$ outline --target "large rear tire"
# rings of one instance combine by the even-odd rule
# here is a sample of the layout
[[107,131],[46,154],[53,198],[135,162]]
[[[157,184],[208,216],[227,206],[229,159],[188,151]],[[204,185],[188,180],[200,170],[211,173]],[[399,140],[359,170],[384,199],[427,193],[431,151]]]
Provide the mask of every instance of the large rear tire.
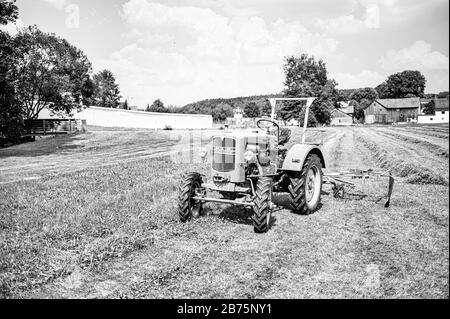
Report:
[[301,214],[308,215],[314,212],[317,208],[320,202],[323,178],[322,165],[320,158],[314,154],[309,154],[305,161],[301,172],[290,173],[289,177],[290,181],[288,188],[291,202],[291,207],[294,212]]
[[267,177],[260,177],[256,185],[254,204],[253,208],[254,212],[252,219],[253,219],[254,231],[257,233],[264,233],[268,231],[270,227],[271,212],[272,194],[272,179]]
[[179,217],[181,222],[186,222],[193,217],[197,217],[201,213],[202,207],[202,202],[194,200],[195,192],[196,189],[201,187],[203,181],[201,175],[198,173],[190,173],[183,177],[179,192],[178,205],[178,211]]

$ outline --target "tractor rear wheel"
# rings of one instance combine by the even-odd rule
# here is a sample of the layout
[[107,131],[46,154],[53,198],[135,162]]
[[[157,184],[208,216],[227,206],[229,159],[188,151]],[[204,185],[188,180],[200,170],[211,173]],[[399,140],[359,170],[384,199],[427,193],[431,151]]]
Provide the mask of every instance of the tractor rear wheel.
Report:
[[308,215],[315,211],[320,201],[323,178],[321,159],[316,154],[309,154],[305,161],[301,172],[291,173],[289,177],[290,181],[288,188],[291,201],[291,206],[293,211],[300,214]]
[[268,231],[270,227],[271,212],[272,196],[272,179],[267,177],[262,177],[258,179],[256,186],[254,204],[253,208],[254,212],[252,219],[253,219],[254,231],[257,233],[264,233]]
[[196,189],[201,187],[202,183],[202,176],[198,173],[189,173],[184,177],[180,187],[179,193],[178,204],[178,212],[180,221],[185,222],[189,220],[193,217],[197,217],[200,215],[202,208],[202,202],[194,200],[195,192]]

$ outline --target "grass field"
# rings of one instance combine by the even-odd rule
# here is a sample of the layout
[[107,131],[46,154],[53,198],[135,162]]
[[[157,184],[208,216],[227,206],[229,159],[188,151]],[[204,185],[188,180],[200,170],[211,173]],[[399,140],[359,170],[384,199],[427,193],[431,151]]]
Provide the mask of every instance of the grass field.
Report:
[[[177,188],[182,174],[193,170],[208,174],[208,163],[184,163],[214,132],[204,131],[190,150],[189,146],[193,132],[128,131],[96,129],[84,134],[45,139],[0,150],[0,297],[7,298],[276,298],[449,298],[449,241],[449,126],[325,128],[324,151],[328,171],[350,168],[391,170],[397,178],[390,209],[386,209],[374,197],[334,199],[325,185],[320,210],[309,216],[296,215],[287,210],[277,211],[271,230],[265,234],[253,234],[250,210],[209,203],[203,216],[187,224],[179,223],[176,209]],[[290,144],[300,141],[300,131],[295,130]],[[322,133],[313,130],[310,135],[313,139]],[[377,194],[380,189],[367,189]]]

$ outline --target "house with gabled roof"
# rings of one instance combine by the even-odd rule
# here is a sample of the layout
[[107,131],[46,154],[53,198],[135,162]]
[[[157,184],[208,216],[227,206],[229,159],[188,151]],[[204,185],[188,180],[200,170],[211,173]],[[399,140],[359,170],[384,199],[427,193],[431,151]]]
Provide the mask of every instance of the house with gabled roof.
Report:
[[349,115],[342,111],[342,109],[334,109],[331,114],[331,121],[330,125],[335,126],[348,126],[353,124],[353,117]]
[[419,114],[421,104],[419,97],[414,97],[412,98],[388,99],[377,99],[364,110],[365,120],[365,124],[373,124],[377,123],[382,124],[386,124],[404,122],[408,122],[412,120],[416,120]]
[[435,107],[435,111],[434,115],[419,115],[418,118],[418,123],[423,124],[449,123],[449,117],[450,113],[449,108],[449,99],[445,98],[440,98],[442,99],[435,99],[431,101],[433,102]]

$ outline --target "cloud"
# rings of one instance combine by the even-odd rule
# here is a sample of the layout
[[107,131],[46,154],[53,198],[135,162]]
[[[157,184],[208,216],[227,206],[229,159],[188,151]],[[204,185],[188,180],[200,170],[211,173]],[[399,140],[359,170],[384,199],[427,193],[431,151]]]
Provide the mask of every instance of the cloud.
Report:
[[282,65],[284,56],[305,52],[324,58],[335,53],[338,43],[334,39],[313,33],[297,21],[289,22],[279,19],[269,23],[257,16],[249,15],[227,17],[207,8],[188,6],[175,7],[143,0],[130,0],[122,6],[122,18],[127,28],[126,38],[130,44],[115,52],[107,60],[95,61],[94,65],[112,69],[121,85],[121,91],[134,98],[134,103],[139,105],[150,103],[156,98],[160,98],[167,103],[183,104],[205,98],[234,96],[254,94],[275,93],[282,90],[283,76]]
[[426,92],[433,92],[448,91],[449,87],[449,57],[437,51],[433,51],[431,45],[423,40],[418,40],[409,47],[398,50],[389,50],[385,55],[380,58],[379,63],[384,70],[389,74],[406,70],[418,70],[427,78],[427,83]]
[[374,71],[366,70],[362,70],[359,74],[339,73],[334,73],[330,75],[339,83],[339,88],[356,88],[371,87],[375,87],[384,81],[385,81],[385,77],[379,73]]
[[65,0],[43,0],[46,2],[51,5],[60,10],[64,9],[67,3],[67,1]]
[[378,5],[374,3],[369,3],[365,5],[364,4],[365,12],[361,20],[357,18],[353,15],[349,15],[341,16],[337,18],[327,19],[317,19],[316,26],[321,29],[330,34],[335,34],[358,33],[370,29],[376,29],[380,28],[380,9]]
[[409,69],[434,70],[449,70],[449,57],[437,51],[432,51],[432,45],[422,40],[419,40],[412,44],[410,47],[398,50],[389,50],[379,61],[381,66],[386,70],[392,71],[396,70]]

